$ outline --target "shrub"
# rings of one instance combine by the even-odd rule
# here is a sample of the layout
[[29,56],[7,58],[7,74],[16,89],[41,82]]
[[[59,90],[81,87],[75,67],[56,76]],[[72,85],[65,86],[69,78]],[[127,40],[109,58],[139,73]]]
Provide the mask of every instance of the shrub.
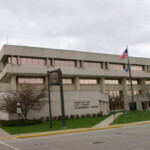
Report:
[[96,117],[96,114],[94,113],[93,112],[92,117]]
[[45,118],[46,122],[50,121],[49,120],[49,117],[47,115]]
[[36,119],[32,120],[19,120],[19,123],[18,120],[11,120],[7,121],[5,120],[1,122],[2,126],[18,126],[18,122],[20,126],[25,126],[39,124],[43,122],[41,119]]
[[58,116],[58,120],[62,120],[62,116]]
[[70,114],[70,119],[74,119],[75,117],[73,113],[71,116]]
[[40,120],[44,121],[44,117],[40,117]]
[[53,116],[52,119],[54,121],[58,120],[58,117],[57,116]]
[[91,114],[86,114],[87,119],[88,118],[91,117]]
[[81,118],[85,118],[85,114],[83,114],[82,113]]
[[78,114],[75,116],[77,120],[78,119],[80,118]]
[[103,112],[101,110],[98,114],[97,112],[97,117],[103,116]]
[[65,119],[68,120],[69,118],[68,114],[67,116],[66,114]]

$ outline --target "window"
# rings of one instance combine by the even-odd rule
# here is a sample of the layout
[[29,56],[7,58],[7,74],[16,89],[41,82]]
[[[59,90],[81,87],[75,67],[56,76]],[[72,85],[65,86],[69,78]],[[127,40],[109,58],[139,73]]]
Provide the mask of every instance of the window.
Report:
[[150,80],[146,80],[146,84],[150,84]]
[[38,63],[38,59],[34,59],[36,58],[32,59],[32,61],[33,65],[37,65]]
[[24,83],[35,84],[43,84],[44,82],[44,78],[42,77],[18,77],[18,83],[20,84]]
[[4,95],[4,92],[0,92],[0,96]]
[[143,66],[137,65],[131,65],[131,70],[139,71],[143,71]]
[[[136,90],[138,91],[133,91],[133,95],[141,94],[143,92],[141,91]],[[128,96],[131,96],[132,95],[132,91],[128,91]]]
[[73,84],[73,79],[65,78],[67,79],[64,79],[62,80],[63,84]]
[[123,65],[121,64],[111,64],[110,62],[109,67],[109,69],[114,70],[123,70]]
[[62,67],[75,67],[75,61],[67,60],[54,60],[55,64],[55,66]]
[[21,62],[21,64],[26,65],[45,65],[45,59],[33,58],[20,58]]
[[12,57],[12,64],[17,64],[17,57]]
[[105,83],[106,84],[119,84],[119,80],[113,80],[109,79],[107,80],[106,78]]
[[97,84],[97,79],[80,79],[80,84]]
[[86,68],[90,68],[93,69],[91,68],[96,69],[101,69],[102,67],[101,63],[93,62],[84,62],[84,67]]

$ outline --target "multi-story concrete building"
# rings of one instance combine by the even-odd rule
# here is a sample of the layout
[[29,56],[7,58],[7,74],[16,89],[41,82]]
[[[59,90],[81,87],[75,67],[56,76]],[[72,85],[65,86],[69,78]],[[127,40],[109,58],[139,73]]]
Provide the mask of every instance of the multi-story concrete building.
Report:
[[[119,56],[115,55],[95,53],[74,51],[59,49],[53,49],[30,47],[20,46],[4,45],[0,53],[0,90],[1,94],[5,93],[8,90],[17,90],[21,83],[35,84],[38,86],[42,86],[47,84],[47,70],[51,71],[56,69],[61,68],[63,76],[64,95],[65,103],[65,110],[67,115],[76,114],[82,114],[103,112],[103,114],[109,114],[109,106],[111,111],[114,109],[119,110],[123,109],[130,110],[131,103],[130,94],[130,86],[128,82],[129,74],[125,70],[127,66],[127,58],[119,62]],[[142,58],[130,57],[131,68],[132,70],[133,85],[134,95],[142,93],[142,89],[145,84],[150,84],[150,59]],[[56,116],[60,115],[60,100],[58,92],[59,88],[55,86],[51,88],[52,94],[52,115]],[[48,116],[48,105],[46,105],[43,110],[37,113],[32,113],[31,117],[44,117]],[[141,100],[143,99],[134,102],[137,109],[143,109],[141,103],[145,103],[148,109],[150,105],[148,100]],[[8,114],[0,113],[0,118],[6,119],[10,119],[14,117],[12,114]]]

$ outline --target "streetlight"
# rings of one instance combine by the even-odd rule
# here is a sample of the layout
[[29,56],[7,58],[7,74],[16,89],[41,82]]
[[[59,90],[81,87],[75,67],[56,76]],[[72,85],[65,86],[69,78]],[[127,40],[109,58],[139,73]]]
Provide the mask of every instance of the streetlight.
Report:
[[115,119],[115,99],[112,99],[114,111],[114,121]]

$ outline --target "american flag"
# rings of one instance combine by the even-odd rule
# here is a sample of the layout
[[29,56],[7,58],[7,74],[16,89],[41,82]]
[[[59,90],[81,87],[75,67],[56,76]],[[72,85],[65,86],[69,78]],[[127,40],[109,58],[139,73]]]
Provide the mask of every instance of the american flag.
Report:
[[124,58],[128,58],[128,50],[126,48],[125,50],[119,59],[120,60],[122,60]]

